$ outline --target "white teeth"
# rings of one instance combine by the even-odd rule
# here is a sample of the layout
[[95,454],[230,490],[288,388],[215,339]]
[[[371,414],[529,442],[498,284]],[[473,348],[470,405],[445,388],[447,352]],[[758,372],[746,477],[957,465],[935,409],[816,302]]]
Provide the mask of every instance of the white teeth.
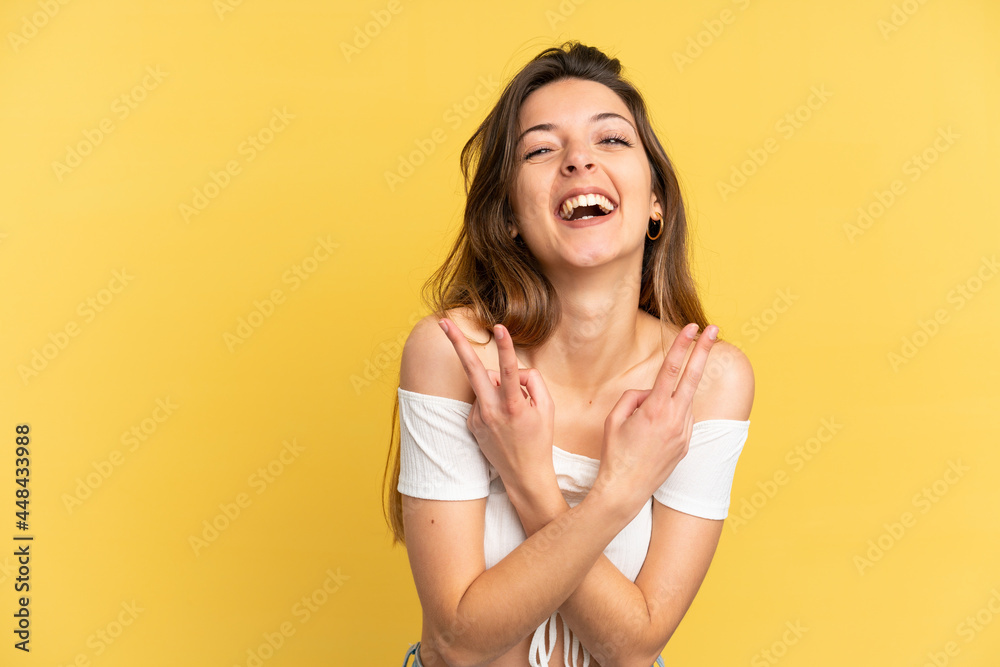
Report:
[[575,209],[580,206],[599,206],[602,211],[606,214],[614,210],[614,205],[605,196],[598,194],[586,194],[568,198],[562,205],[560,210],[561,214],[564,219],[569,219]]

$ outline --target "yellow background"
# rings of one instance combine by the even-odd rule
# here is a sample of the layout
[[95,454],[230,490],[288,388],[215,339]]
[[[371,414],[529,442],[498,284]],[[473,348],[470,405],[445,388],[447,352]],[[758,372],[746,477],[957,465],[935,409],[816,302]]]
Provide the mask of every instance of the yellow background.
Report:
[[[751,430],[734,482],[730,518],[707,580],[664,654],[668,665],[923,665],[936,653],[940,664],[995,666],[1000,641],[1000,554],[997,511],[1000,281],[985,262],[1000,252],[997,199],[1000,59],[1000,9],[993,0],[789,2],[408,2],[289,2],[188,0],[156,3],[14,0],[0,5],[0,324],[2,331],[0,474],[9,493],[0,498],[0,665],[246,665],[269,633],[292,630],[263,665],[396,665],[420,633],[420,609],[403,548],[390,549],[379,498],[402,340],[424,310],[418,288],[442,259],[461,222],[460,149],[510,76],[539,50],[573,37],[618,55],[648,101],[656,128],[681,177],[691,222],[695,269],[711,322],[750,356],[758,383]],[[31,653],[13,649],[14,426],[31,425]],[[880,197],[889,204],[859,236],[848,231]],[[733,193],[719,193],[735,169],[750,175]],[[225,528],[199,548],[191,543],[213,521]],[[238,344],[226,339],[250,316],[257,323]],[[402,161],[419,162],[401,182],[388,183]],[[133,450],[121,437],[135,427],[146,436]],[[912,157],[925,152],[932,163],[914,173]],[[257,469],[281,470],[262,489]],[[808,628],[792,645],[786,623]],[[761,165],[743,163],[767,145]],[[814,450],[798,464],[795,447]],[[946,475],[951,461],[969,469]]]

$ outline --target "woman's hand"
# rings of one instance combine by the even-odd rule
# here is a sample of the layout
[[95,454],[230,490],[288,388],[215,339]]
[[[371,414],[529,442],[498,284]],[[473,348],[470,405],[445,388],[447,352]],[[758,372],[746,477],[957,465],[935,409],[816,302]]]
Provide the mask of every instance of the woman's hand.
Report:
[[507,487],[528,488],[543,481],[555,482],[552,450],[554,427],[554,404],[537,369],[519,369],[513,344],[506,328],[498,324],[493,329],[498,351],[500,373],[486,369],[459,328],[447,318],[442,321],[442,327],[456,350],[476,396],[467,421],[468,427],[476,438],[484,455],[494,467]]
[[714,343],[718,328],[710,325],[696,343],[675,392],[675,386],[685,355],[699,327],[692,322],[679,333],[667,353],[651,390],[626,390],[606,419],[600,470],[594,486],[611,493],[633,517],[658,487],[662,485],[678,463],[687,453],[693,427],[692,399],[703,373],[709,351]]

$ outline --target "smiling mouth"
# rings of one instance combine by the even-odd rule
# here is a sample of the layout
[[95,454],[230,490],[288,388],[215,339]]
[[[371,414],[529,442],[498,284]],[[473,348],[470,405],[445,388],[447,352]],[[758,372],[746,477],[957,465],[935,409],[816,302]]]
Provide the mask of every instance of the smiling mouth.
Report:
[[603,195],[597,194],[585,194],[565,199],[558,212],[560,218],[565,221],[575,221],[584,220],[596,217],[603,217],[612,213],[617,207]]

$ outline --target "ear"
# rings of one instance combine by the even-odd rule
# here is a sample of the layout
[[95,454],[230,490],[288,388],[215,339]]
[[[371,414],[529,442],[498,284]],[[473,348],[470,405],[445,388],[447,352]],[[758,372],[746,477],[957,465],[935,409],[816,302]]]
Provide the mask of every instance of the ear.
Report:
[[662,208],[658,199],[655,193],[652,193],[650,199],[650,211],[649,218],[652,219],[658,218],[663,220],[664,216]]

